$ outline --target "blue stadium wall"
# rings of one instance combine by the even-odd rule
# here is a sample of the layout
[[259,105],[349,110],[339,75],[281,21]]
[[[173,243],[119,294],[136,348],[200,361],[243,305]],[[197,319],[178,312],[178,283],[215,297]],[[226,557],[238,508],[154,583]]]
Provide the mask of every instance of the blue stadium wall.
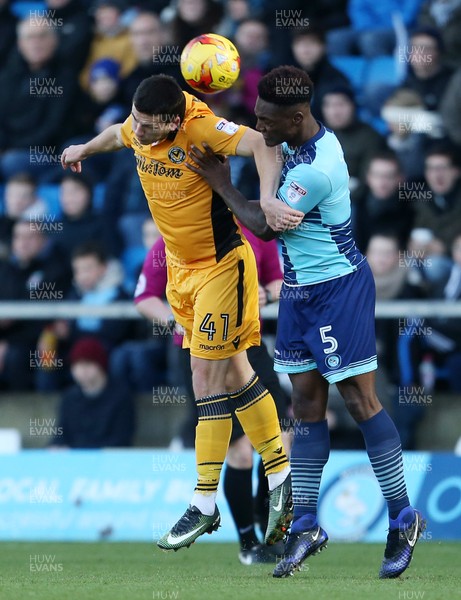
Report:
[[[165,533],[183,512],[190,499],[195,482],[194,454],[190,451],[175,453],[162,450],[100,451],[54,451],[28,450],[0,457],[0,540],[100,541],[153,541]],[[333,540],[377,542],[385,540],[388,526],[386,508],[364,452],[333,452],[325,469],[320,500],[320,521]],[[443,453],[408,452],[405,456],[405,468],[410,498],[428,519],[428,526],[424,536],[426,540],[461,540],[461,457]],[[217,497],[222,516],[222,526],[216,534],[202,538],[200,542],[236,541],[236,535],[222,490]]]

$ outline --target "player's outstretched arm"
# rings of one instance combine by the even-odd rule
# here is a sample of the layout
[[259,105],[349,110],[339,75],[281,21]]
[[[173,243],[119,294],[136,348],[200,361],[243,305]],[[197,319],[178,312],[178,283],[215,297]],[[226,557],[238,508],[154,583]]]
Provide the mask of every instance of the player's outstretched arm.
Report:
[[97,136],[85,144],[72,145],[64,149],[61,156],[61,164],[64,169],[70,168],[73,172],[80,173],[82,169],[81,162],[90,156],[95,154],[119,150],[124,147],[121,135],[121,130],[122,124],[114,124],[103,131]]
[[292,208],[275,197],[279,184],[282,162],[279,156],[279,148],[267,146],[262,135],[258,132],[248,128],[237,146],[236,153],[241,156],[253,155],[260,179],[260,199],[261,207],[265,214],[267,222],[274,231],[282,231],[295,228],[299,225],[304,217],[304,213]]
[[204,178],[207,182],[223,199],[229,208],[243,225],[244,225],[257,236],[263,239],[268,240],[274,238],[277,234],[268,225],[263,212],[260,207],[259,202],[249,201],[232,185],[230,177],[230,170],[227,158],[220,160],[213,152],[209,145],[205,141],[203,145],[205,152],[200,151],[196,146],[192,146],[189,155],[195,164],[186,163],[187,167]]

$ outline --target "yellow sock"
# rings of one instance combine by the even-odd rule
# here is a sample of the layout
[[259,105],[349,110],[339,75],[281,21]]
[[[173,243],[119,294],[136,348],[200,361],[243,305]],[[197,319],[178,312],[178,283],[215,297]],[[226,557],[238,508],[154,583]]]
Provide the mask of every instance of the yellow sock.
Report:
[[235,413],[245,432],[256,451],[260,454],[264,465],[266,476],[280,471],[290,465],[283,446],[279,421],[274,401],[270,393],[259,380],[255,373],[248,383],[242,388],[230,394],[231,407],[235,407]]
[[199,416],[198,421],[195,444],[198,479],[195,492],[206,494],[216,492],[218,487],[222,466],[226,456],[232,430],[232,423],[231,412],[228,405],[228,394],[222,394],[200,398],[196,401]]

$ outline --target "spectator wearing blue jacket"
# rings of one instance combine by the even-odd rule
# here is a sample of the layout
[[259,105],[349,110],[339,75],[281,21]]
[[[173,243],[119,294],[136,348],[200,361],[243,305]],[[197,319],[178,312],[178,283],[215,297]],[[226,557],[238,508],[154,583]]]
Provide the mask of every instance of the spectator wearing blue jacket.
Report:
[[406,28],[410,28],[415,25],[423,0],[384,0],[380,1],[372,0],[349,0],[348,11],[351,27],[332,30],[328,35],[328,50],[331,55],[343,55],[360,54],[368,58],[392,54],[396,43],[395,28],[395,19]]

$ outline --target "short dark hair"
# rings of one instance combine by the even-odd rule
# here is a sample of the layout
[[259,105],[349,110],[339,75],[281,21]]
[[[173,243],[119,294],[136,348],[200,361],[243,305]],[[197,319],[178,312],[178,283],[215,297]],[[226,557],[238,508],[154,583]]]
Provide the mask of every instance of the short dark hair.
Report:
[[447,143],[439,143],[431,146],[425,154],[425,160],[432,156],[443,156],[449,158],[452,166],[456,167],[460,167],[460,162],[458,158],[458,154],[451,144]]
[[311,37],[317,40],[320,44],[325,45],[326,43],[326,37],[325,32],[323,29],[316,27],[308,27],[310,28],[298,29],[294,29],[292,36],[292,44],[299,39],[305,37]]
[[85,187],[91,197],[93,193],[93,186],[90,180],[85,174],[68,171],[62,175],[60,182],[61,184],[65,181],[72,181],[77,183],[83,187]]
[[270,103],[281,106],[290,106],[302,103],[309,104],[312,96],[313,88],[313,84],[308,74],[303,70],[293,66],[284,65],[273,69],[261,78],[258,84],[258,94],[261,99]]
[[90,256],[94,256],[100,263],[107,264],[108,260],[108,256],[105,248],[99,242],[91,241],[84,242],[76,247],[72,253],[72,261],[78,258]]
[[401,163],[397,155],[393,150],[383,149],[372,154],[367,161],[367,165],[366,170],[368,171],[373,161],[380,160],[389,162],[393,162],[396,166],[400,173],[402,169]]
[[26,172],[18,172],[7,179],[6,184],[15,183],[25,184],[31,187],[36,188],[37,186],[37,182],[32,175]]
[[185,97],[183,92],[176,80],[172,77],[164,74],[160,74],[151,76],[143,80],[136,89],[133,99],[133,103],[136,109],[141,113],[152,115],[162,115],[172,117],[179,116],[183,120],[185,112]]

